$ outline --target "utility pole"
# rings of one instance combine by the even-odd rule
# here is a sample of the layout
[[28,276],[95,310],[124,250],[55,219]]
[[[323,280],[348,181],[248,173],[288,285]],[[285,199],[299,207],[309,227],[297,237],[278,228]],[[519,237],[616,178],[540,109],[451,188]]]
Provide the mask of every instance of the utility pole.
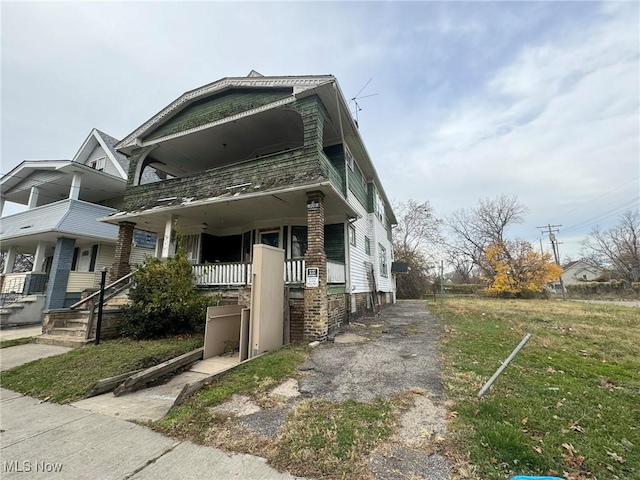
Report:
[[[560,267],[559,252],[559,243],[554,233],[554,232],[558,233],[559,229],[556,227],[560,227],[563,225],[553,225],[549,224],[546,226],[538,226],[537,228],[541,229],[549,235],[549,239],[551,244],[555,259],[556,264]],[[566,300],[566,295],[563,280],[561,275],[559,278],[562,292],[563,300]]]

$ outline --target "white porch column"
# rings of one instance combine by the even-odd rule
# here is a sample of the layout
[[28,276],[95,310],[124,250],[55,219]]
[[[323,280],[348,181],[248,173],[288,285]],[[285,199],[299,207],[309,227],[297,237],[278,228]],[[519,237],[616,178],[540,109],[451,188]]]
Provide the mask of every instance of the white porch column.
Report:
[[4,207],[5,202],[5,198],[1,197],[0,198],[0,216],[2,215]]
[[37,207],[37,204],[39,196],[39,192],[40,190],[38,186],[32,186],[30,190],[30,193],[28,203],[28,209],[31,209]]
[[32,270],[33,273],[40,273],[43,271],[42,267],[44,263],[46,256],[47,243],[40,241],[37,246],[34,256]]
[[174,232],[173,227],[176,217],[172,214],[166,221],[163,241],[162,246],[162,251],[161,258],[167,258],[172,257],[175,253],[175,230]]
[[78,200],[80,191],[82,174],[77,172],[76,171],[73,175],[72,181],[69,194],[69,199],[73,199]]
[[17,246],[11,246],[7,251],[3,270],[2,274],[8,274],[13,273],[14,264],[16,259],[17,253]]

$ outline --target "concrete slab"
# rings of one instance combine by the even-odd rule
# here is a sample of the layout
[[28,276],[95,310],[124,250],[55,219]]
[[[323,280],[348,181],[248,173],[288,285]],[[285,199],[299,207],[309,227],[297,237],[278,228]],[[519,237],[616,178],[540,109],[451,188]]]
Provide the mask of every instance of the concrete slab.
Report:
[[190,371],[210,375],[227,370],[240,363],[239,356],[232,357],[214,357],[204,360],[199,361],[191,367]]
[[185,384],[197,381],[205,377],[205,374],[187,371],[175,376],[168,382],[126,394],[116,397],[110,392],[73,403],[72,405],[78,408],[126,420],[131,420],[144,422],[149,421],[155,421],[161,419],[169,410]]
[[5,340],[9,340],[23,338],[34,337],[42,334],[42,325],[37,325],[35,326],[22,327],[10,328],[0,328],[0,341]]
[[[49,405],[57,410],[53,416],[58,418],[80,413],[83,417],[31,435],[17,434],[24,439],[9,445],[4,444],[4,432],[2,454],[4,462],[2,475],[3,479],[17,478],[21,480],[33,478],[45,478],[47,473],[55,479],[54,469],[47,472],[46,467],[59,469],[57,477],[71,480],[92,478],[109,479],[119,479],[126,478],[176,446],[179,442],[164,437],[143,427],[130,423],[69,407]],[[45,414],[39,414],[35,417],[39,421],[45,418]],[[22,472],[16,471],[15,466],[22,467]],[[14,466],[13,471],[9,471],[9,466]],[[31,419],[30,424],[38,423]]]
[[335,336],[334,343],[364,343],[369,341],[369,339],[365,337],[352,333],[344,333]]
[[8,401],[22,396],[22,395],[16,392],[3,388],[0,387],[0,402]]
[[[42,403],[38,400],[27,396],[20,396],[2,402],[2,414],[0,418],[0,425],[3,454],[4,457],[6,448],[23,441],[28,438],[35,437],[67,424],[72,423],[91,414],[91,412],[68,408],[62,409],[57,405],[49,403]],[[31,420],[35,417],[39,418],[36,423]]]
[[245,454],[227,454],[219,450],[195,445],[189,442],[184,442],[174,449],[140,472],[134,475],[130,480],[172,480],[178,478],[182,480],[194,480],[203,478],[230,479],[292,480],[301,477],[294,477],[287,473],[281,473],[268,466],[265,459]]
[[30,344],[21,345],[0,349],[0,370],[6,370],[40,359],[52,356],[64,354],[72,349],[69,348],[50,345]]

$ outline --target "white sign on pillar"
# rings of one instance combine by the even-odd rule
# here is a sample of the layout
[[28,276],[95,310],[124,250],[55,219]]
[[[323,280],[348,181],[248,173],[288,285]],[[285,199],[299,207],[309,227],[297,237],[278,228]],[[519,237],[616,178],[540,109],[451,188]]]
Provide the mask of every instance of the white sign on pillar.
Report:
[[319,287],[319,268],[311,267],[306,268],[306,279],[305,286],[309,288],[315,288]]

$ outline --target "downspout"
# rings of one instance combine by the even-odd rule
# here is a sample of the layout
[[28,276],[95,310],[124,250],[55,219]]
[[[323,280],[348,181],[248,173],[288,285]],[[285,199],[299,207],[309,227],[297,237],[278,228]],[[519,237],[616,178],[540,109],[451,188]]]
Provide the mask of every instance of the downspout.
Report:
[[[344,224],[346,228],[344,230],[343,240],[345,244],[345,289],[349,296],[349,307],[344,309],[349,313],[346,315],[350,316],[351,310],[351,281],[350,258],[350,243],[348,240],[348,234],[349,222],[345,220]],[[349,178],[347,161],[345,148],[345,144],[340,105],[338,94],[337,86],[334,79],[333,85],[336,101],[341,138],[343,149],[343,157],[345,177],[345,198],[348,204],[348,197],[349,185],[348,180]]]

